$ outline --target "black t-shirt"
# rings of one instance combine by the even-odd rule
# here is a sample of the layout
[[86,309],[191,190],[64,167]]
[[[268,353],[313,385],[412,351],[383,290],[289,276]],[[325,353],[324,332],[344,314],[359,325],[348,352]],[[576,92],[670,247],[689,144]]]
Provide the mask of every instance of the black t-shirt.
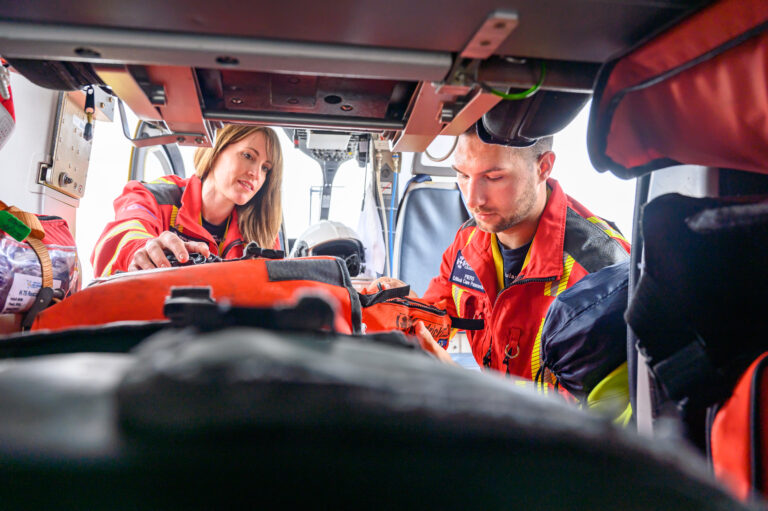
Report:
[[203,217],[202,219],[202,225],[212,236],[214,240],[217,245],[223,241],[226,234],[229,219],[218,225],[215,225],[206,221]]
[[504,287],[506,288],[515,279],[522,269],[523,264],[527,253],[531,245],[530,242],[524,246],[514,249],[506,249],[499,241],[499,248],[503,260],[504,280]]

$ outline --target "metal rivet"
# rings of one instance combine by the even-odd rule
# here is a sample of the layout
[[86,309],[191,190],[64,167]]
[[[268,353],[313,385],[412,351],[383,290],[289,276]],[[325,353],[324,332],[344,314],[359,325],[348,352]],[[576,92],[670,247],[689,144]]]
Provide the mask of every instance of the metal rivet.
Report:
[[292,97],[286,100],[287,103],[290,104],[294,105],[299,103],[299,102],[298,98]]
[[504,22],[498,22],[494,24],[493,28],[496,29],[502,29],[506,28],[506,23]]
[[198,138],[195,138],[195,143],[199,144],[197,145],[201,145],[205,142],[204,138],[200,137],[196,137]]
[[231,85],[227,88],[231,91],[239,91],[240,89],[241,88],[236,85]]
[[243,103],[243,99],[238,97],[234,97],[230,99],[230,103],[238,105]]
[[353,108],[351,105],[347,104],[340,106],[340,108],[341,110],[347,112],[353,110]]
[[489,46],[491,44],[490,41],[486,40],[484,40],[479,43],[480,46]]
[[183,143],[185,141],[185,137],[181,136],[178,136],[176,139],[178,143]]

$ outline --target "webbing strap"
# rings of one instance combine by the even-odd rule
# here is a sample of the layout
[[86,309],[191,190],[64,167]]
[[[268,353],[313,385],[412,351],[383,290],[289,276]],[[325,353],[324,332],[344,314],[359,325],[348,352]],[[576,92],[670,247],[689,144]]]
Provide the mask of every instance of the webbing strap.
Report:
[[480,319],[472,319],[456,317],[450,316],[451,326],[452,328],[460,330],[480,330],[484,329],[484,320]]
[[53,288],[53,276],[52,263],[47,248],[40,239],[29,237],[26,241],[32,248],[35,252],[40,262],[42,271],[42,288]]

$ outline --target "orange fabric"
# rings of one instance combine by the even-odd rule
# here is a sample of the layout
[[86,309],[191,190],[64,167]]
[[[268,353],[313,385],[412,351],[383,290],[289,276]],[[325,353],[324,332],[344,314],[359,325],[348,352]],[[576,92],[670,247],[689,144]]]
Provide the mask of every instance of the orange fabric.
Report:
[[[597,92],[598,111],[590,130],[595,138],[605,136],[604,156],[627,169],[637,169],[629,175],[636,175],[645,166],[668,166],[673,162],[740,169],[768,173],[768,80],[768,35],[765,31],[720,54],[653,85],[616,97],[626,89],[675,69],[768,21],[768,11],[764,0],[723,0],[705,8],[623,58],[613,68],[603,90]],[[600,145],[590,143],[591,151],[601,151]],[[618,104],[613,114],[608,110],[616,99]],[[663,164],[653,165],[654,160],[663,160]],[[619,169],[618,174],[627,175]]]
[[365,326],[365,332],[370,333],[400,330],[409,335],[415,335],[414,325],[416,321],[422,321],[433,337],[442,346],[447,347],[447,343],[451,330],[451,319],[445,309],[445,304],[434,306],[422,300],[410,298],[395,298],[362,309],[362,319]]
[[[164,320],[163,307],[172,287],[211,286],[213,298],[218,301],[225,300],[233,306],[244,307],[270,307],[279,304],[293,304],[304,291],[319,292],[330,298],[337,306],[337,311],[335,328],[339,333],[352,334],[352,310],[349,291],[346,287],[305,280],[269,281],[265,258],[162,269],[121,274],[96,283],[40,313],[32,326],[32,330],[58,330],[81,326],[98,325],[120,321]],[[308,259],[334,259],[327,257],[307,258]]]
[[[757,389],[753,390],[753,375],[758,365],[768,355],[768,351],[754,361],[740,378],[731,396],[718,411],[712,425],[710,437],[712,460],[715,475],[725,483],[737,497],[746,500],[752,490],[751,454],[752,456],[751,431],[754,426],[760,430],[762,446],[768,449],[768,428],[760,426],[768,423],[768,407],[764,406],[760,407],[760,424],[752,425],[751,414],[753,391],[762,402],[768,394],[768,371],[764,371]],[[763,478],[763,491],[768,488],[765,472]],[[757,453],[764,461],[767,457],[766,452]]]

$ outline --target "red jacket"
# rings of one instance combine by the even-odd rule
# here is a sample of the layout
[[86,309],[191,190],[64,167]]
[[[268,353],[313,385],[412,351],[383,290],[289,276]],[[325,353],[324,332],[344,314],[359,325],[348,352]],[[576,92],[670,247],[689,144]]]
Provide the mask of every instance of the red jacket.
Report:
[[169,174],[150,183],[131,181],[125,186],[123,194],[114,201],[116,218],[106,226],[95,247],[91,259],[96,277],[110,275],[118,271],[126,271],[136,251],[143,247],[149,239],[155,238],[165,231],[175,232],[186,241],[207,241],[211,253],[230,259],[241,258],[244,242],[237,223],[237,211],[233,210],[223,243],[216,244],[210,233],[202,226],[201,219],[202,200],[201,195],[202,181],[196,176],[185,179]]
[[466,332],[477,364],[511,374],[531,379],[539,369],[539,359],[541,330],[548,307],[555,297],[587,274],[628,257],[629,244],[619,232],[564,193],[556,181],[549,179],[550,194],[521,272],[509,287],[503,288],[503,264],[495,235],[479,230],[472,219],[463,225],[451,246],[444,252],[439,276],[433,279],[423,298],[432,303],[442,302],[451,314],[459,317],[485,320],[484,330]]

